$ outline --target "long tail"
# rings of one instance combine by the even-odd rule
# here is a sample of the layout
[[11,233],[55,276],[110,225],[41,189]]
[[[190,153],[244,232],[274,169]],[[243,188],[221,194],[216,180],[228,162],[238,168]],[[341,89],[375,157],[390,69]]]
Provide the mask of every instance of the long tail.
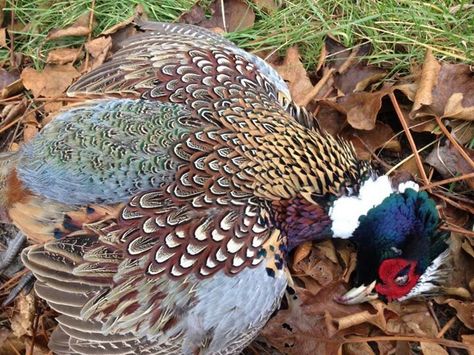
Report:
[[4,222],[6,223],[10,222],[7,211],[7,206],[9,201],[10,191],[8,191],[8,180],[15,167],[20,156],[20,152],[4,152],[0,154],[0,222]]

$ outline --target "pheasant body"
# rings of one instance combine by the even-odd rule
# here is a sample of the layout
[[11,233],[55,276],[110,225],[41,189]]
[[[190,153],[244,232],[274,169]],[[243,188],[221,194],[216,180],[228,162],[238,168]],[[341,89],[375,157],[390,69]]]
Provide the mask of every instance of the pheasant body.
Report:
[[[52,350],[60,354],[134,354],[236,354],[253,339],[277,307],[289,280],[286,258],[288,250],[305,241],[334,235],[331,201],[350,196],[356,199],[359,185],[376,178],[371,164],[357,159],[352,145],[319,129],[313,117],[293,104],[286,84],[265,62],[245,52],[219,36],[193,26],[145,23],[141,28],[149,31],[127,40],[109,62],[87,74],[70,88],[69,95],[93,99],[63,112],[0,169],[7,198],[0,201],[12,221],[31,237],[40,235],[50,241],[27,248],[21,256],[25,264],[37,276],[36,292],[61,314],[58,318],[59,325],[51,341]],[[366,234],[373,234],[379,224],[369,224]],[[358,228],[357,218],[349,236]]]

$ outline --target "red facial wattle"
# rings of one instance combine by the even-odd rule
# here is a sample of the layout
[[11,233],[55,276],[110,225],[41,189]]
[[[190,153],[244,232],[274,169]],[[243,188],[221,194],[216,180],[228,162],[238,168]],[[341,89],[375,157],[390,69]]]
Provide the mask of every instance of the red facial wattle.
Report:
[[[411,289],[415,286],[420,276],[415,273],[416,265],[416,261],[408,260],[400,258],[396,258],[392,259],[388,259],[383,261],[380,266],[378,272],[381,283],[379,283],[375,286],[375,290],[380,294],[386,297],[390,301],[401,298],[409,293]],[[407,274],[407,282],[402,285],[396,282],[396,280],[402,270],[405,270],[408,269]]]

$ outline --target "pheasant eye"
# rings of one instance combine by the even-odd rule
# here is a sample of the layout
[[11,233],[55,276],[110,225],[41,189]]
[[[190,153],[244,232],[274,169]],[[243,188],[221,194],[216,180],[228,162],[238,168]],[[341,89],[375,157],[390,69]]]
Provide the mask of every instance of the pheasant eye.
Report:
[[408,275],[404,275],[400,276],[397,276],[394,281],[399,286],[405,286],[408,282],[409,279]]

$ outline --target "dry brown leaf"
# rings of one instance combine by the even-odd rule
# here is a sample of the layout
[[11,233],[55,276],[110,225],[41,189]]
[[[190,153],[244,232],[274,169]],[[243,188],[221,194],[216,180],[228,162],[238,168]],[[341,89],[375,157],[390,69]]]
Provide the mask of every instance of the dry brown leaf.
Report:
[[470,329],[474,331],[474,302],[470,301],[462,301],[454,299],[450,299],[442,303],[446,303],[453,308],[456,309],[456,315],[463,324]]
[[217,22],[218,23],[222,23],[222,26],[219,26],[227,32],[241,31],[242,30],[253,27],[255,20],[255,14],[253,10],[246,1],[242,0],[224,0],[224,12],[222,14],[221,1],[219,0],[214,3],[218,5],[216,6],[214,16]]
[[122,29],[133,23],[134,21],[139,20],[145,20],[146,16],[145,11],[142,4],[138,4],[135,8],[134,13],[133,15],[123,21],[112,26],[105,30],[101,33],[102,36],[109,35],[113,34]]
[[[465,174],[472,173],[474,170],[471,166],[451,143],[448,140],[445,145],[434,148],[428,156],[425,161],[432,166],[445,178],[456,176],[458,174]],[[474,149],[463,148],[467,155],[474,161]],[[474,188],[474,178],[465,180],[472,190]]]
[[32,90],[34,97],[55,97],[59,96],[65,92],[75,78],[77,78],[80,74],[71,64],[63,65],[57,65],[47,64],[43,71],[39,72],[31,68],[24,69],[21,75],[24,85],[27,89]]
[[33,320],[35,312],[35,302],[33,293],[26,295],[20,293],[16,300],[16,307],[17,311],[11,320],[11,327],[14,335],[18,338],[22,337],[23,335],[27,335],[31,336],[32,332]]
[[326,130],[330,134],[335,135],[339,135],[341,132],[347,125],[346,115],[340,112],[324,102],[321,102],[319,106],[318,121],[322,129]]
[[6,87],[20,78],[20,74],[19,74],[18,70],[16,70],[8,71],[2,68],[0,68],[0,90],[2,90]]
[[112,40],[110,36],[103,36],[90,41],[85,44],[86,49],[93,59],[90,64],[90,69],[94,69],[100,65],[105,61],[107,55],[112,47]]
[[7,48],[8,48],[8,45],[6,40],[7,38],[7,29],[5,28],[0,28],[0,47]]
[[347,95],[348,94],[365,90],[369,85],[382,79],[387,74],[386,70],[372,65],[368,65],[362,57],[369,55],[372,49],[370,43],[355,47],[354,49],[347,48],[332,38],[327,37],[325,41],[325,54],[328,67],[336,69],[334,77],[334,85],[340,93]]
[[472,68],[469,65],[463,64],[438,63],[430,51],[428,51],[426,56],[421,75],[418,81],[418,88],[412,110],[409,116],[412,118],[430,116],[429,117],[435,116],[467,120],[474,120],[474,84]]
[[24,128],[23,131],[23,138],[24,142],[27,142],[31,140],[38,133],[39,129],[39,125],[34,112],[30,112],[24,116],[23,117]]
[[413,302],[397,303],[390,303],[385,307],[393,313],[387,320],[387,331],[392,334],[405,334],[414,335],[422,337],[436,337],[438,330],[435,320],[432,318],[426,303],[425,302],[421,302],[411,301]]
[[402,151],[399,141],[395,138],[395,134],[390,126],[382,122],[376,122],[374,130],[367,131],[357,130],[350,127],[344,130],[342,134],[343,137],[351,141],[354,145],[358,158],[368,160],[372,158],[371,152],[374,153],[376,149],[382,148],[398,152]]
[[474,335],[468,334],[470,335],[463,335],[461,336],[462,340],[462,342],[468,346],[469,348],[469,353],[472,354],[474,353]]
[[199,2],[195,5],[187,12],[183,13],[179,18],[179,22],[197,25],[219,32],[216,28],[220,28],[226,32],[230,32],[239,31],[253,26],[255,21],[255,14],[253,10],[245,0],[239,0],[214,0],[209,7],[212,14],[211,18],[207,19],[205,15],[205,9],[201,6]]
[[300,60],[300,55],[297,47],[290,47],[287,51],[284,60],[282,64],[274,66],[277,71],[280,75],[287,83],[289,87],[292,98],[296,104],[300,104],[305,97],[307,92],[309,92],[313,87],[311,82],[303,65]]
[[304,243],[298,246],[295,251],[293,257],[293,264],[298,264],[310,254],[312,247],[312,243],[310,242],[304,242]]
[[338,258],[336,254],[336,249],[334,244],[332,240],[328,240],[317,243],[314,247],[321,252],[323,256],[330,260],[332,262],[336,264],[339,262]]
[[52,50],[48,54],[48,58],[47,56],[46,62],[50,64],[63,64],[72,63],[76,61],[81,53],[81,49],[79,48],[60,48]]
[[343,347],[343,354],[346,355],[361,355],[359,354],[370,355],[375,354],[374,352],[368,343],[350,343],[348,344],[344,344]]
[[206,14],[204,8],[200,7],[199,2],[192,6],[190,10],[181,14],[178,20],[181,23],[192,24],[196,25],[201,23],[206,20]]
[[48,40],[53,40],[65,37],[72,36],[85,36],[89,35],[91,29],[89,28],[90,12],[87,12],[82,15],[71,25],[66,28],[62,29],[55,29],[49,32],[46,38]]
[[368,335],[368,329],[366,325],[354,327],[349,330],[343,330],[338,332],[332,320],[337,317],[342,317],[366,309],[368,306],[343,306],[332,301],[334,297],[344,292],[344,288],[340,283],[324,289],[316,296],[304,289],[296,288],[298,300],[288,302],[288,309],[280,310],[269,322],[263,330],[262,334],[270,344],[283,353],[306,355],[313,354],[336,354],[343,342],[345,334]]
[[0,330],[0,355],[9,355],[21,353],[24,353],[25,347],[23,339],[18,339],[20,338],[15,337],[11,330],[2,327]]
[[417,111],[423,106],[428,106],[433,103],[432,90],[435,85],[436,85],[440,69],[440,66],[433,55],[431,49],[429,49],[426,54],[421,75],[419,80],[414,102],[412,112]]
[[441,345],[434,343],[424,342],[420,342],[420,346],[423,354],[426,355],[448,355],[448,353]]
[[272,13],[277,10],[281,7],[281,2],[276,0],[253,0],[253,1],[257,7],[261,10],[263,10],[269,13]]
[[367,310],[362,311],[350,314],[342,317],[336,318],[332,318],[332,322],[335,323],[337,330],[340,331],[358,325],[365,323],[369,323],[374,325],[381,329],[381,330],[385,330],[387,326],[386,320],[384,314],[384,310],[386,309],[386,305],[380,301],[372,301],[371,304],[376,312],[374,313]]
[[[64,105],[62,101],[51,101],[53,102],[49,102],[45,103],[44,107],[44,111],[47,113],[54,113],[59,111]],[[44,124],[44,118],[43,120],[43,126]]]
[[375,128],[375,123],[382,104],[382,98],[389,93],[388,89],[371,93],[365,92],[358,92],[346,95],[334,100],[324,100],[324,103],[334,108],[347,116],[347,121],[353,128],[361,130],[371,130]]

